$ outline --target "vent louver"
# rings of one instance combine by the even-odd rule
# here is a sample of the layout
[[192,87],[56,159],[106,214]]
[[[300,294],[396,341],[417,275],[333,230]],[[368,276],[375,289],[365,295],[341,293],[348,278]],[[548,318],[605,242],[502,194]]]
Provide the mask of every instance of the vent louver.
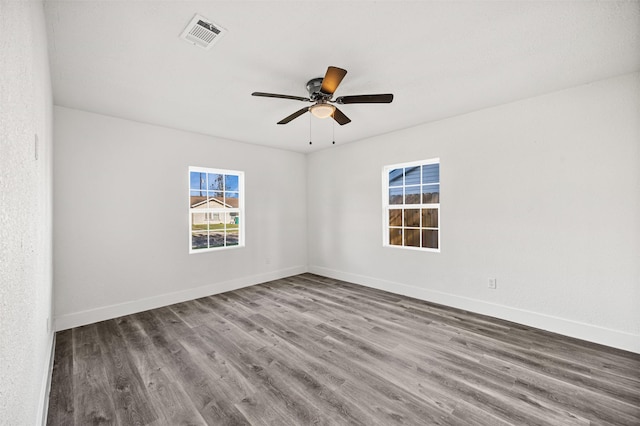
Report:
[[205,49],[209,49],[226,33],[225,29],[205,18],[199,15],[195,15],[194,17],[181,34],[181,38],[190,43]]

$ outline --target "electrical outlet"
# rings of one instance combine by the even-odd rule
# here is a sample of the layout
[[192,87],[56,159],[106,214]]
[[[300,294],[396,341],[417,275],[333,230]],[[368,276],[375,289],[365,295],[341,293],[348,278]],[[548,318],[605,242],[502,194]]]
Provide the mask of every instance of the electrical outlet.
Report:
[[488,288],[491,289],[496,289],[497,287],[497,279],[495,278],[489,278],[488,281]]

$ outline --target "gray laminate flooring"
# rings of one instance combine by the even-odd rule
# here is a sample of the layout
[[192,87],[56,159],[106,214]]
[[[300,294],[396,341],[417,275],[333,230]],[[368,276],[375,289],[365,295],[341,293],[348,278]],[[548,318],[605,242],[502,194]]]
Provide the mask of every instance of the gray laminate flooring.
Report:
[[311,274],[301,275],[85,326],[57,333],[48,425],[395,425],[640,425],[640,355],[621,351],[486,317]]

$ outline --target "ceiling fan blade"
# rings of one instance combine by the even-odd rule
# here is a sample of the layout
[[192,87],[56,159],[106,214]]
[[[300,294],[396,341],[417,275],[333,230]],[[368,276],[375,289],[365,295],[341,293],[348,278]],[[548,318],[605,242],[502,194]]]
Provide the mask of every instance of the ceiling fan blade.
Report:
[[325,75],[322,81],[322,84],[320,90],[323,93],[327,95],[332,95],[336,90],[347,72],[346,70],[337,67],[329,66]]
[[309,107],[305,107],[301,109],[288,116],[277,123],[278,124],[286,124],[305,113],[309,110]]
[[334,101],[339,104],[345,104],[368,103],[391,103],[393,99],[393,94],[372,94],[370,95],[365,95],[343,96],[339,97]]
[[333,115],[332,115],[335,121],[342,125],[348,124],[348,123],[352,121],[341,111],[337,108],[335,108]]
[[308,98],[295,96],[290,95],[276,94],[260,92],[253,92],[251,96],[268,97],[274,98],[289,99],[303,101],[312,101]]

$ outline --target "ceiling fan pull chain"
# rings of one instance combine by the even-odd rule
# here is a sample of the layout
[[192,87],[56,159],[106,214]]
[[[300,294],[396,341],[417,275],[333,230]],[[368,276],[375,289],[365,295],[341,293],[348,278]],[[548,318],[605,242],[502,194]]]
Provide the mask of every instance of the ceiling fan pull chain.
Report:
[[335,120],[333,120],[332,123],[332,144],[335,145]]

